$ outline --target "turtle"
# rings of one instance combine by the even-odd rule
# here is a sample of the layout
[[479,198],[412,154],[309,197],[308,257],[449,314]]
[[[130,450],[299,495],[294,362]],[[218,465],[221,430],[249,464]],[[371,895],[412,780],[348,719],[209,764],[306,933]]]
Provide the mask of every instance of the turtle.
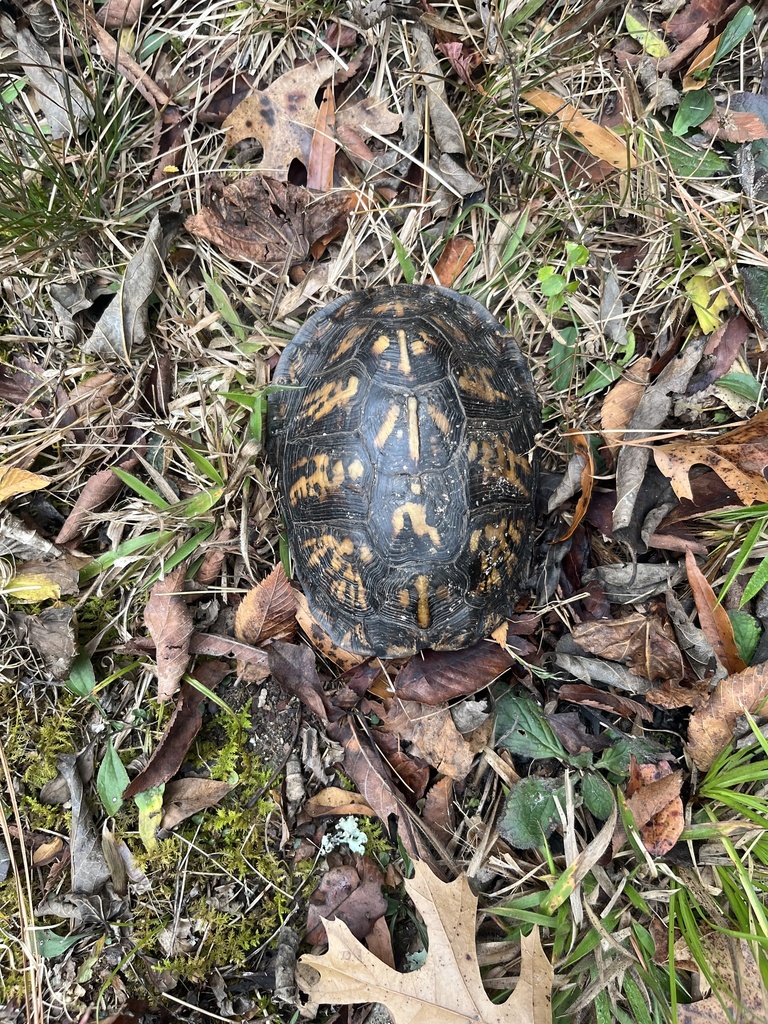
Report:
[[539,458],[536,440],[541,427],[541,408],[529,369],[512,334],[475,299],[442,286],[400,284],[344,294],[308,318],[278,359],[268,400],[267,457],[277,473],[279,505],[284,518],[294,572],[304,590],[312,614],[337,646],[356,655],[401,658],[423,650],[458,650],[488,636],[511,613],[527,576],[533,539]]

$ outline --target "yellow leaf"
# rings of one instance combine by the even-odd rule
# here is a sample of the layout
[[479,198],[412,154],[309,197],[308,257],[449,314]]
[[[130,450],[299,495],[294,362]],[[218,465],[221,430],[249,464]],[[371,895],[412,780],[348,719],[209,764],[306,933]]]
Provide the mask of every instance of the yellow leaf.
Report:
[[12,578],[9,583],[5,585],[4,591],[7,596],[24,603],[35,603],[60,598],[61,594],[60,586],[47,578],[44,574],[34,573],[22,573]]
[[580,113],[574,106],[553,93],[533,87],[522,94],[522,98],[541,111],[558,118],[566,131],[585,147],[588,152],[597,159],[604,160],[619,170],[634,168],[636,164],[635,158],[624,139],[611,130],[595,123]]
[[691,300],[700,328],[704,334],[710,334],[720,327],[720,319],[719,314],[728,307],[729,299],[725,289],[718,287],[713,292],[712,285],[719,285],[719,278],[713,281],[715,274],[714,268],[708,268],[697,273],[687,280],[685,289]]
[[134,799],[139,811],[138,824],[140,837],[147,852],[151,854],[157,847],[156,831],[160,828],[163,812],[163,798],[165,787],[164,783],[134,795]]
[[45,487],[50,483],[49,479],[40,475],[21,469],[10,467],[0,467],[0,502],[4,502],[14,496]]
[[660,59],[668,57],[670,53],[669,49],[663,39],[652,31],[648,25],[628,11],[625,18],[625,24],[628,34],[640,44],[649,56]]

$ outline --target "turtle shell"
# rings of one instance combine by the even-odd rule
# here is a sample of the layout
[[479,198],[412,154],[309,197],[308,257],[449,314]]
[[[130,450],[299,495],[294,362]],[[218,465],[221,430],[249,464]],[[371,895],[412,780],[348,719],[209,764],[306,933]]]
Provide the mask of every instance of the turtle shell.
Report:
[[529,371],[513,336],[477,301],[442,287],[398,285],[340,297],[308,319],[283,352],[276,369],[268,405],[268,456],[278,474],[280,502],[295,570],[315,617],[339,647],[362,655],[403,656],[425,648],[452,651],[486,636],[512,611],[519,588],[526,579],[531,548],[538,463],[535,439],[541,425],[540,406]]

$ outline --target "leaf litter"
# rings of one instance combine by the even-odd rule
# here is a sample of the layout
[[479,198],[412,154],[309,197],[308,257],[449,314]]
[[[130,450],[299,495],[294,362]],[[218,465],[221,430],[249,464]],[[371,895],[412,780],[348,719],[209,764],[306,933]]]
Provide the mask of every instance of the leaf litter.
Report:
[[[753,35],[737,37],[739,5],[690,0],[664,24],[655,11],[596,18],[532,20],[512,10],[500,26],[482,5],[388,15],[386,5],[296,33],[268,4],[261,29],[233,10],[233,35],[202,24],[197,14],[110,3],[99,22],[48,27],[37,11],[14,37],[36,126],[71,145],[64,164],[84,195],[99,178],[86,133],[103,130],[89,76],[120,71],[146,133],[104,192],[105,228],[77,234],[65,288],[44,262],[6,265],[7,346],[0,371],[3,433],[0,485],[5,672],[34,711],[28,747],[42,744],[43,778],[28,748],[9,791],[32,794],[14,841],[42,851],[53,819],[62,842],[36,860],[49,911],[81,930],[127,914],[139,928],[144,893],[173,924],[139,942],[162,985],[195,999],[204,985],[224,1018],[237,1015],[218,973],[240,986],[246,955],[266,964],[279,935],[272,897],[301,933],[281,950],[330,939],[329,952],[305,958],[300,974],[314,1002],[385,1002],[396,1021],[408,1020],[424,994],[429,1019],[551,1020],[551,983],[563,1019],[585,986],[605,1016],[641,991],[623,967],[634,956],[611,913],[636,925],[633,942],[667,918],[684,848],[710,887],[720,878],[690,837],[719,825],[735,836],[746,818],[711,822],[686,758],[703,774],[763,725],[766,609],[760,586],[738,607],[766,546],[721,515],[760,514],[765,495],[763,287],[757,224],[765,89],[732,90],[721,39],[757,50]],[[362,664],[324,639],[282,567],[269,474],[260,458],[262,397],[279,349],[308,313],[333,295],[402,276],[471,290],[499,315],[518,320],[545,404],[551,516],[541,526],[539,606],[524,591],[517,615],[470,651],[426,653],[403,664]],[[66,748],[72,824],[34,806],[55,773],[56,746],[38,725],[52,715]],[[408,975],[399,942],[409,916],[428,936],[426,963]],[[589,68],[578,58],[580,33],[616,32]],[[712,116],[693,125],[685,96],[712,91]],[[657,206],[626,200],[637,174],[658,187]],[[539,290],[541,268],[563,281],[561,314]],[[100,54],[80,80],[76,35],[83,30]],[[272,743],[277,773],[257,774],[247,755]],[[752,205],[738,230],[723,225],[741,187]],[[75,695],[97,724],[73,723],[57,694]],[[400,850],[417,860],[409,886],[419,918],[403,899]],[[594,960],[579,960],[576,934],[604,939]],[[637,68],[645,108],[614,69]],[[566,941],[551,913],[569,904],[574,933]],[[679,1020],[717,1011],[704,1000],[678,1007]],[[564,61],[555,66],[535,41],[541,31]],[[703,976],[690,947],[678,969]],[[586,249],[585,264],[562,257],[576,241]],[[214,944],[222,919],[232,923],[227,946]],[[681,222],[684,241],[672,246],[669,224]],[[24,178],[31,203],[40,163]],[[231,48],[250,37],[260,57]],[[149,207],[162,195],[170,202],[154,220]],[[731,564],[739,568],[726,595],[721,584]],[[500,59],[512,37],[519,62]],[[595,905],[603,931],[587,931]],[[484,993],[515,990],[497,1005]],[[165,42],[179,30],[184,55]],[[581,208],[573,184],[595,199]],[[123,933],[123,963],[136,953]],[[634,903],[623,894],[633,869]],[[251,928],[247,954],[236,943]]]

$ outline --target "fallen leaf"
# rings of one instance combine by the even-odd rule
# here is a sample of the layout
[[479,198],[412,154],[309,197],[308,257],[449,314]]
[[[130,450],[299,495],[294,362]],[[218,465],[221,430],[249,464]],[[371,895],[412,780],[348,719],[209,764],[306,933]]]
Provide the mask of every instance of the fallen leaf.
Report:
[[761,139],[768,138],[768,126],[758,115],[748,112],[731,110],[726,107],[716,107],[715,112],[699,125],[699,129],[711,137],[731,143],[748,143]]
[[247,593],[236,610],[234,624],[234,631],[238,640],[256,647],[268,640],[276,639],[289,642],[293,641],[296,625],[296,602],[293,590],[285,574],[282,564],[278,564],[266,578],[261,581]]
[[725,608],[718,601],[711,586],[699,568],[692,552],[686,551],[686,570],[696,606],[702,630],[723,667],[730,673],[740,672],[746,667],[739,654],[735,642],[732,623]]
[[328,921],[340,921],[356,939],[364,939],[370,932],[377,920],[382,917],[387,909],[387,903],[382,893],[384,876],[372,860],[367,857],[358,857],[355,866],[348,865],[332,868],[324,875],[310,899],[305,941],[313,945],[324,942]]
[[[631,812],[644,844],[652,855],[660,856],[668,852],[675,844],[684,827],[684,816],[680,793],[682,782],[682,772],[673,772],[666,762],[655,765],[638,766],[632,756],[628,789],[627,806]],[[619,821],[613,836],[612,849],[614,857],[626,840],[624,828]]]
[[481,94],[485,91],[481,85],[473,80],[472,73],[482,61],[482,54],[474,48],[469,48],[464,41],[445,41],[437,43],[437,47],[446,57],[459,78],[472,90]]
[[440,705],[457,696],[467,696],[484,688],[514,664],[512,656],[497,644],[483,641],[472,647],[457,651],[445,652],[426,651],[411,658],[398,674],[395,680],[395,691],[398,697],[404,700],[415,700],[431,706]]
[[334,135],[336,115],[334,92],[331,84],[326,84],[320,105],[316,112],[316,117],[307,164],[307,188],[326,194],[332,189],[336,146]]
[[697,0],[691,0],[665,24],[667,31],[680,41],[687,39],[694,32],[702,26],[709,28],[717,25],[743,6],[742,0]]
[[209,179],[204,204],[198,213],[185,219],[185,228],[194,236],[207,239],[232,259],[270,266],[275,264],[292,266],[304,261],[315,244],[321,241],[325,244],[346,230],[348,218],[357,203],[356,194],[349,190],[336,190],[324,196],[301,186],[253,173],[229,184],[216,177]]
[[688,751],[693,761],[702,772],[708,770],[719,755],[732,740],[737,719],[746,713],[756,713],[762,709],[768,696],[768,662],[764,662],[730,675],[718,682],[707,703],[691,715],[688,728]]
[[[18,51],[18,61],[34,90],[37,101],[50,129],[51,139],[69,139],[73,134],[78,135],[88,126],[94,115],[93,104],[76,76],[71,75],[64,70],[64,61],[55,64],[51,55],[38,41],[28,27],[22,27],[15,32],[15,40]],[[11,28],[15,23],[9,19],[7,23]]]
[[715,331],[721,326],[720,315],[728,307],[730,300],[727,290],[722,287],[720,276],[715,266],[708,266],[700,269],[685,281],[685,291],[689,296],[700,327],[704,334],[708,335]]
[[[56,538],[56,543],[63,545],[71,543],[81,536],[89,522],[96,524],[97,518],[92,514],[103,508],[125,486],[111,468],[99,471],[87,479]],[[129,471],[138,464],[138,460],[134,455],[118,462],[119,468]]]
[[12,467],[0,467],[0,502],[8,501],[12,497],[49,486],[50,482],[49,478],[25,470]]
[[227,130],[226,143],[229,148],[246,139],[255,139],[262,144],[263,156],[255,170],[280,181],[287,181],[291,161],[297,160],[307,167],[318,110],[315,96],[334,73],[337,65],[332,58],[322,57],[314,64],[306,64],[288,71],[274,81],[264,90],[257,90],[234,109],[222,125]]
[[70,844],[71,866],[71,892],[91,895],[100,891],[110,878],[110,873],[103,855],[100,842],[89,806],[85,798],[83,783],[75,755],[62,755],[58,761],[59,770],[68,784],[71,804],[71,833]]
[[559,699],[617,714],[626,718],[632,718],[638,716],[644,721],[653,721],[653,712],[638,701],[608,691],[599,689],[590,685],[580,684],[564,684],[560,686],[558,693]]
[[669,478],[678,497],[693,500],[690,481],[688,475],[693,465],[705,465],[712,469],[739,497],[745,505],[768,501],[768,483],[763,472],[768,465],[768,410],[762,410],[746,423],[716,437],[654,447],[653,451],[658,468]]
[[373,816],[374,812],[366,802],[356,793],[336,787],[330,786],[320,791],[306,801],[303,809],[311,817],[358,815],[366,815]]
[[228,782],[191,776],[186,778],[170,781],[165,786],[163,796],[163,814],[160,827],[170,831],[183,821],[195,814],[219,803],[235,787]]
[[610,450],[615,451],[620,447],[625,432],[629,426],[648,382],[648,377],[651,361],[650,357],[640,357],[610,389],[606,395],[601,407],[601,426],[604,439]]
[[156,646],[156,654],[158,678],[158,699],[162,701],[170,698],[176,691],[189,663],[189,644],[193,630],[192,616],[183,595],[184,581],[187,567],[185,563],[176,568],[163,579],[156,582],[152,588],[144,613],[144,623]]
[[470,260],[475,251],[475,245],[470,239],[460,238],[452,238],[447,241],[438,262],[435,267],[435,275],[442,286],[449,288],[453,286],[456,280]]
[[757,963],[747,941],[728,935],[717,938],[730,947],[726,955],[712,956],[711,943],[705,945],[708,961],[717,976],[723,980],[723,987],[718,986],[717,994],[687,1004],[677,1004],[677,1024],[731,1024],[735,1021],[757,1024],[768,1019],[768,995]]
[[120,359],[129,364],[133,348],[146,340],[148,335],[148,306],[165,261],[171,241],[180,228],[181,220],[176,213],[153,216],[141,248],[131,259],[125,269],[117,292],[99,319],[90,337],[82,346],[83,351],[107,360]]
[[580,647],[587,653],[628,665],[634,672],[652,681],[656,679],[678,682],[683,678],[684,670],[682,656],[670,626],[655,615],[633,612],[622,617],[614,619],[603,619],[575,624],[571,634]]
[[204,698],[202,694],[185,681],[181,686],[174,709],[166,727],[146,766],[131,782],[123,794],[124,800],[157,787],[173,778],[179,769],[202,723],[201,706]]
[[636,167],[636,161],[627,141],[608,128],[591,121],[579,112],[574,106],[555,94],[538,88],[533,88],[522,93],[520,97],[546,114],[556,116],[566,131],[570,134],[593,156],[610,164],[616,169],[624,171]]
[[415,701],[394,700],[385,706],[380,729],[397,735],[401,740],[411,743],[415,749],[413,753],[426,761],[440,773],[458,781],[463,780],[469,774],[474,758],[474,752],[471,745],[456,728],[448,706],[427,706]]
[[41,658],[46,669],[55,680],[66,680],[69,676],[76,651],[73,608],[68,606],[47,608],[34,615],[28,615],[20,610],[11,614],[14,631],[19,640],[27,643]]
[[572,521],[564,533],[557,538],[556,543],[561,543],[569,539],[575,532],[585,515],[589,506],[594,482],[594,458],[591,447],[583,433],[571,432],[568,436],[575,451],[571,461],[580,467],[579,475],[581,492],[573,513]]
[[414,862],[414,877],[404,883],[425,923],[430,944],[423,967],[405,975],[386,966],[356,940],[345,925],[338,921],[325,922],[330,947],[324,956],[304,955],[299,962],[299,985],[315,1002],[339,1004],[383,1003],[396,1024],[458,1024],[469,1020],[489,1024],[549,1024],[553,971],[543,952],[536,925],[528,937],[521,937],[521,958],[517,988],[505,1003],[492,1003],[484,990],[475,945],[477,899],[463,874],[452,883],[443,883],[421,861]]

